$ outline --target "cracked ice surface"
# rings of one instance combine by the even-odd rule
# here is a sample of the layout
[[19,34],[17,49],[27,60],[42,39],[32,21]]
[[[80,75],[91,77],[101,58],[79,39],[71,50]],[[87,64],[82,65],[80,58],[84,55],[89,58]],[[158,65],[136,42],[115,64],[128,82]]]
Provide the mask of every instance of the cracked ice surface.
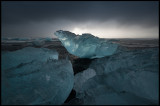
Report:
[[60,105],[64,103],[64,102],[67,98],[73,87],[74,80],[74,76],[71,62],[68,60],[57,60],[58,58],[58,52],[47,49],[35,48],[26,48],[12,52],[4,52],[2,55],[2,81],[1,85],[2,87],[1,92],[2,100],[1,98],[2,104],[13,105]]
[[9,68],[19,66],[17,65],[28,63],[34,60],[43,61],[47,61],[49,59],[54,59],[58,60],[58,55],[57,51],[48,49],[46,48],[38,48],[30,47],[26,47],[24,48],[16,51],[4,53],[2,56],[2,70],[9,69]]
[[54,33],[62,43],[69,53],[70,53],[81,58],[98,58],[111,55],[114,54],[118,46],[117,44],[110,42],[112,41],[101,39],[90,34],[87,34],[77,35],[68,31],[64,31],[60,30]]
[[81,102],[81,104],[86,105],[90,104],[99,105],[136,105],[140,104],[147,105],[158,104],[159,96],[158,97],[159,92],[158,87],[159,89],[159,65],[158,58],[159,50],[156,48],[153,48],[149,49],[138,50],[127,52],[123,51],[109,57],[104,57],[96,60],[92,62],[89,68],[90,69],[95,70],[96,74],[96,76],[91,77],[87,80],[81,84],[81,90],[76,96]]
[[96,75],[96,73],[93,69],[87,68],[89,69],[85,70],[82,72],[77,73],[74,78],[74,88],[76,92],[81,92],[82,85],[89,79]]

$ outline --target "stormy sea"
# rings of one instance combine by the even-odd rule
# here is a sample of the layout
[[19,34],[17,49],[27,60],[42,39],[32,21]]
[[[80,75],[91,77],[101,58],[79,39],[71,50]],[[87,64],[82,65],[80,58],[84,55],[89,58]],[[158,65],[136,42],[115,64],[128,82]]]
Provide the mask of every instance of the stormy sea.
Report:
[[158,105],[159,101],[159,39],[147,38],[125,38],[109,39],[95,37],[94,35],[88,34],[77,35],[68,31],[61,31],[54,32],[57,38],[1,38],[1,43],[1,101],[3,105],[8,105],[12,104],[17,105]]

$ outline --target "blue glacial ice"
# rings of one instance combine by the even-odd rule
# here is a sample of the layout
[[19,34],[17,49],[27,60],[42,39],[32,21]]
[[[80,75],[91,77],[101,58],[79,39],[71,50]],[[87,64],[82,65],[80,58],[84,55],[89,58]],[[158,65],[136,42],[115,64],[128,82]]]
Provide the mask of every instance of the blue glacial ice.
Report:
[[48,37],[47,38],[46,36],[45,41],[53,41],[53,39]]
[[48,49],[46,48],[38,48],[30,47],[26,47],[24,48],[16,51],[4,53],[2,56],[2,70],[8,69],[14,67],[19,66],[17,65],[28,63],[34,60],[43,61],[47,61],[49,59],[54,59],[58,60],[58,55],[57,51]]
[[33,45],[36,46],[43,46],[45,43],[45,41],[41,39],[34,39],[36,40],[32,41]]
[[98,58],[111,55],[114,54],[118,46],[117,44],[113,43],[109,40],[107,40],[101,39],[90,34],[87,34],[77,35],[68,31],[64,31],[60,30],[54,33],[62,43],[69,53],[70,53],[81,58]]
[[74,78],[74,85],[73,89],[77,92],[81,92],[82,85],[89,79],[95,76],[96,74],[95,70],[88,68],[89,69],[85,70],[82,72],[77,73]]
[[[94,70],[97,74],[92,77],[91,77],[84,81],[81,85],[81,89],[76,89],[80,91],[78,91],[76,96],[79,100],[81,105],[90,105],[88,104],[97,105],[142,105],[140,104],[147,105],[157,105],[159,101],[159,61],[158,63],[159,55],[158,57],[159,52],[158,48],[153,48],[149,49],[137,50],[123,52],[119,52],[116,54],[109,57],[104,57],[93,61],[89,67],[90,70]],[[78,79],[77,77],[82,77],[78,75],[74,76]]]
[[3,105],[59,105],[63,104],[65,100],[66,100],[73,87],[74,81],[74,76],[71,62],[68,60],[58,60],[58,53],[55,51],[50,50],[45,48],[33,48],[30,47],[11,52],[3,52],[2,57],[2,80],[1,87],[2,85],[1,94],[2,97],[1,101]]
[[113,56],[101,58],[94,61],[92,63],[90,66],[90,68],[94,69],[98,75],[105,73],[105,74],[109,73],[113,71],[116,71],[122,68],[123,69],[127,69],[129,68],[131,70],[144,70],[148,71],[157,72],[158,70],[158,55],[159,51],[158,48],[139,49],[135,50],[124,50],[119,48],[116,53],[117,54],[111,55]]
[[47,37],[45,38],[37,38],[32,40],[32,44],[35,46],[38,46],[41,47],[39,46],[43,47],[46,42],[50,42],[54,40],[51,38]]

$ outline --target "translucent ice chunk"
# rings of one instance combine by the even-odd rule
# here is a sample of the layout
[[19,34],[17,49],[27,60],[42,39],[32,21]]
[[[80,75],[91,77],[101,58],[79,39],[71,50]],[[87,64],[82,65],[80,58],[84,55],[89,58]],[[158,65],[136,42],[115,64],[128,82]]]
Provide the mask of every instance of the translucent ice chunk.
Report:
[[[158,99],[157,95],[155,98],[157,99],[155,99],[149,97],[151,96],[147,95],[149,91],[151,95],[151,93],[153,92],[157,92],[158,90],[158,86],[155,86],[155,83],[157,83],[158,78],[157,75],[149,74],[149,72],[147,77],[140,76],[139,73],[137,73],[138,77],[133,78],[133,74],[129,76],[125,75],[124,73],[123,77],[121,72],[119,73],[113,72],[112,75],[97,75],[94,77],[86,81],[82,87],[83,91],[77,95],[77,99],[78,98],[82,101],[82,105],[105,105],[145,105],[158,104]],[[150,81],[147,85],[148,78],[152,78],[155,77],[153,80],[157,82],[153,83],[149,83],[153,81]],[[140,82],[138,82],[139,78],[139,77],[143,77]],[[132,77],[130,79],[126,78],[128,77]],[[152,94],[152,95],[156,95],[155,94],[156,93]],[[157,90],[155,91],[151,91],[153,90]],[[144,91],[141,90],[145,89],[144,90]],[[117,74],[116,76],[114,75]]]
[[127,51],[119,52],[109,57],[105,57],[98,59],[94,60],[89,67],[90,68],[94,69],[96,72],[96,76],[93,77],[85,81],[81,86],[81,92],[78,92],[77,96],[83,105],[89,104],[100,105],[142,105],[140,104],[147,105],[158,104],[159,92],[159,61],[158,62],[159,56],[159,49],[157,48],[151,48],[149,49]]
[[42,46],[46,43],[44,42],[46,41],[37,39],[32,42],[34,44],[32,45],[38,46]]
[[72,65],[70,61],[68,60],[55,60],[49,59],[51,60],[45,61],[33,60],[33,61],[26,63],[11,69],[6,70],[2,70],[2,80],[1,87],[2,85],[1,94],[2,98],[1,100],[3,105],[60,105],[64,103],[64,102],[67,98],[73,87],[74,79]]
[[98,58],[111,55],[115,52],[118,46],[117,44],[110,42],[112,41],[101,39],[90,34],[85,34],[79,35],[79,36],[75,34],[68,31],[64,31],[60,30],[54,33],[62,43],[67,50],[68,52],[81,58]]
[[4,70],[14,67],[19,66],[17,65],[28,63],[34,60],[43,61],[47,61],[49,59],[58,59],[58,55],[57,51],[48,49],[46,48],[39,48],[27,47],[25,48],[11,52],[3,53],[2,56],[2,70]]
[[76,92],[81,92],[81,89],[84,82],[96,75],[96,72],[92,69],[88,68],[90,69],[85,70],[82,72],[76,74],[74,80],[74,88]]

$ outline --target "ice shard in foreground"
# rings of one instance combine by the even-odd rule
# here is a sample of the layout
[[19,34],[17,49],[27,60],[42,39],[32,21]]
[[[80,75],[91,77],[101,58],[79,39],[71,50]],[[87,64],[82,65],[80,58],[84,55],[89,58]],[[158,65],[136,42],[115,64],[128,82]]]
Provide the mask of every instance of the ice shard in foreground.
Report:
[[1,87],[2,85],[1,94],[2,98],[1,101],[3,105],[60,105],[64,103],[64,102],[67,98],[73,87],[74,82],[74,78],[72,66],[71,62],[68,60],[57,60],[58,58],[58,53],[55,51],[50,50],[45,48],[34,48],[31,47],[27,48],[23,48],[23,49],[11,52],[3,52],[2,57],[2,80]]
[[62,43],[69,53],[70,53],[81,58],[98,58],[111,55],[114,54],[118,46],[117,44],[113,43],[112,42],[108,40],[109,41],[102,39],[101,39],[90,34],[87,34],[77,35],[68,31],[64,31],[60,30],[54,33]]

